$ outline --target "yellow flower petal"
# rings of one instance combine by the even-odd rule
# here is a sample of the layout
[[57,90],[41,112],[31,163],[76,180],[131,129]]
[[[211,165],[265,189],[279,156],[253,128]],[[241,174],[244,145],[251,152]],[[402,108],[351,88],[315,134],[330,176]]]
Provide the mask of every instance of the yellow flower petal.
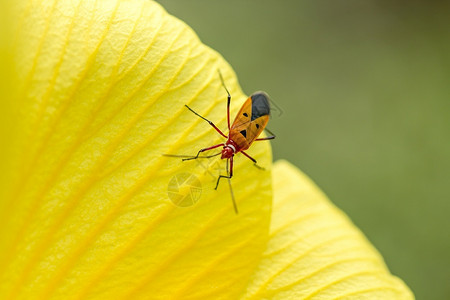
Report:
[[413,295],[401,280],[390,274],[380,255],[344,214],[329,202],[325,195],[302,173],[285,161],[279,161],[274,166],[274,202],[270,232],[270,240],[257,270],[253,276],[244,299],[414,299]]
[[[7,1],[0,0],[0,96],[0,111],[1,115],[0,120],[0,157],[8,157],[13,154],[12,147],[8,145],[7,141],[11,140],[14,135],[15,128],[14,123],[15,115],[11,112],[17,111],[15,108],[16,102],[11,100],[15,91],[11,90],[13,79],[14,69],[12,55],[13,50],[12,44],[13,36],[12,32],[10,6],[5,2]],[[4,199],[6,196],[7,179],[11,177],[11,173],[7,173],[12,170],[9,160],[4,161],[0,159],[0,199]],[[8,114],[1,112],[9,112]]]
[[[11,144],[18,143],[17,156],[2,155],[0,163],[11,162],[14,173],[6,184],[8,197],[1,198],[0,267],[0,299],[149,299],[170,299],[182,295],[194,299],[205,299],[219,293],[223,298],[232,299],[242,294],[268,238],[271,197],[271,159],[269,142],[260,142],[249,151],[267,171],[257,170],[246,157],[238,157],[232,182],[240,214],[234,213],[227,181],[222,182],[217,192],[213,190],[218,173],[225,173],[224,161],[216,160],[182,162],[177,158],[163,157],[163,153],[194,154],[201,148],[224,141],[208,124],[187,110],[185,104],[212,120],[222,129],[226,128],[226,93],[217,74],[220,69],[232,96],[232,110],[236,113],[245,98],[230,67],[218,54],[202,44],[189,27],[167,14],[157,3],[146,0],[114,1],[30,1],[20,3],[15,51],[19,80],[20,117],[13,120],[18,132]],[[184,199],[183,205],[174,205],[179,195]],[[12,111],[2,110],[1,115],[7,115]]]

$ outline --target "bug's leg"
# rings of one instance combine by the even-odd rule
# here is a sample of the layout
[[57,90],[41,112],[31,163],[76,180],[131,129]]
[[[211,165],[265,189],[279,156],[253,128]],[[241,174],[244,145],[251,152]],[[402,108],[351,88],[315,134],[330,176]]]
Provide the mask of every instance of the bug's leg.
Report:
[[[236,201],[234,195],[231,183],[231,179],[229,177],[228,179],[228,183],[230,191],[230,193],[233,205],[234,210],[236,214],[238,214],[238,210]],[[226,166],[227,175],[229,172],[228,161]]]
[[272,135],[264,138],[259,138],[255,139],[255,141],[259,141],[268,140],[275,139],[275,137],[276,137],[274,133],[272,133],[269,129],[265,128],[266,131],[270,133],[268,134],[270,134]]
[[270,137],[260,138],[255,139],[255,141],[259,141],[270,140],[275,139],[276,136],[268,136]]
[[[190,160],[199,158],[200,153],[202,153],[202,152],[217,148],[218,147],[225,145],[223,144],[218,144],[210,147],[204,148],[199,150],[196,156],[185,158],[182,159],[182,161]],[[218,155],[216,154],[212,156]]]
[[245,152],[243,151],[240,152],[243,154],[253,162],[255,167],[256,167],[261,170],[265,170],[264,168],[258,165],[256,160]]
[[225,135],[213,122],[205,118],[196,112],[187,105],[185,105],[186,107],[187,108],[196,115],[206,121],[221,135],[226,138],[228,138],[229,137]]
[[[233,175],[233,156],[231,156],[228,161],[229,161],[229,167],[230,165],[229,171],[227,176],[223,175],[219,175],[216,185],[215,190],[217,190],[219,183],[221,178],[226,178],[231,179]],[[228,165],[227,166],[228,168]]]
[[218,71],[221,81],[222,85],[226,91],[228,95],[227,98],[227,118],[228,130],[230,130],[230,108],[231,96],[224,82],[223,76],[222,75],[219,69]]

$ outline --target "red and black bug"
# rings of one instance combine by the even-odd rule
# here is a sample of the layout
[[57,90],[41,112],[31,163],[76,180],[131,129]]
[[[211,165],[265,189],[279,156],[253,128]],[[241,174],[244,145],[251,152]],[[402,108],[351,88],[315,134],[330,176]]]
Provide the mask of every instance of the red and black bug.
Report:
[[[221,178],[231,179],[233,175],[233,158],[236,154],[241,153],[252,161],[256,167],[262,169],[257,163],[255,159],[244,151],[250,147],[254,141],[260,141],[274,139],[275,135],[266,129],[270,116],[270,110],[269,97],[266,93],[261,91],[253,93],[245,102],[236,116],[234,122],[230,125],[230,111],[231,95],[226,87],[221,74],[218,72],[223,86],[227,93],[227,115],[228,135],[224,134],[213,122],[200,115],[187,105],[185,105],[190,111],[207,122],[221,135],[226,138],[225,142],[205,148],[199,150],[197,155],[188,157],[184,156],[183,161],[191,160],[201,158],[210,158],[221,154],[221,159],[227,159],[227,175],[219,175],[216,184],[215,189],[217,189]],[[207,156],[199,156],[202,153],[219,147],[223,147],[221,152]],[[265,129],[272,135],[264,138],[257,138],[264,129]],[[232,196],[235,210],[237,214],[237,207],[233,197]],[[179,157],[179,155],[168,155]]]

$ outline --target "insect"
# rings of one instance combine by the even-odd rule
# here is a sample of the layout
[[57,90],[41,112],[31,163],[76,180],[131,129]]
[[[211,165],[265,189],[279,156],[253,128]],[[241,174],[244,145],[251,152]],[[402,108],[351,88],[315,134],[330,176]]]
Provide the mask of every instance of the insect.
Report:
[[[228,135],[224,134],[213,122],[200,115],[187,105],[185,105],[190,111],[207,122],[222,136],[227,140],[225,142],[205,148],[199,150],[196,156],[191,156],[167,155],[170,156],[183,157],[183,161],[191,160],[201,158],[210,158],[221,154],[221,159],[227,159],[227,175],[219,175],[215,187],[216,191],[222,178],[232,179],[233,175],[233,159],[236,154],[241,153],[253,162],[257,168],[264,169],[258,165],[255,159],[245,152],[255,141],[261,141],[274,139],[275,135],[265,128],[268,123],[270,115],[270,110],[269,97],[266,93],[261,91],[253,93],[245,102],[236,116],[232,124],[230,124],[230,110],[231,96],[225,84],[221,73],[219,72],[222,85],[227,93],[227,115]],[[215,149],[221,147],[221,152],[207,156],[199,156],[203,152]],[[257,138],[265,129],[272,135],[264,138]],[[236,213],[238,213],[236,204],[232,193],[233,204]]]

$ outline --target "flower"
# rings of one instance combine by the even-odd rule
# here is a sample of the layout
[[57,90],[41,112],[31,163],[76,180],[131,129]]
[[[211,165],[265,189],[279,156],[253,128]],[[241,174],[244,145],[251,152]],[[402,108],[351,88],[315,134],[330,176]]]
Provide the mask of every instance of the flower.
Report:
[[10,27],[3,33],[6,49],[12,53],[12,63],[2,68],[2,77],[12,84],[1,87],[10,94],[1,101],[3,149],[1,153],[2,179],[0,254],[0,296],[4,299],[217,299],[287,299],[352,297],[356,298],[413,299],[412,294],[402,282],[389,273],[378,253],[342,213],[333,206],[313,183],[287,162],[279,161],[272,167],[269,142],[255,143],[249,151],[266,170],[257,169],[245,158],[237,156],[233,189],[240,213],[235,215],[226,180],[214,191],[214,179],[223,169],[223,160],[185,162],[161,155],[165,153],[190,154],[221,139],[208,125],[185,108],[186,103],[222,128],[226,125],[226,95],[218,75],[219,69],[232,95],[232,111],[236,112],[246,97],[240,89],[233,71],[220,55],[202,44],[190,28],[167,13],[155,2],[143,0],[115,1],[19,1],[11,10]]

